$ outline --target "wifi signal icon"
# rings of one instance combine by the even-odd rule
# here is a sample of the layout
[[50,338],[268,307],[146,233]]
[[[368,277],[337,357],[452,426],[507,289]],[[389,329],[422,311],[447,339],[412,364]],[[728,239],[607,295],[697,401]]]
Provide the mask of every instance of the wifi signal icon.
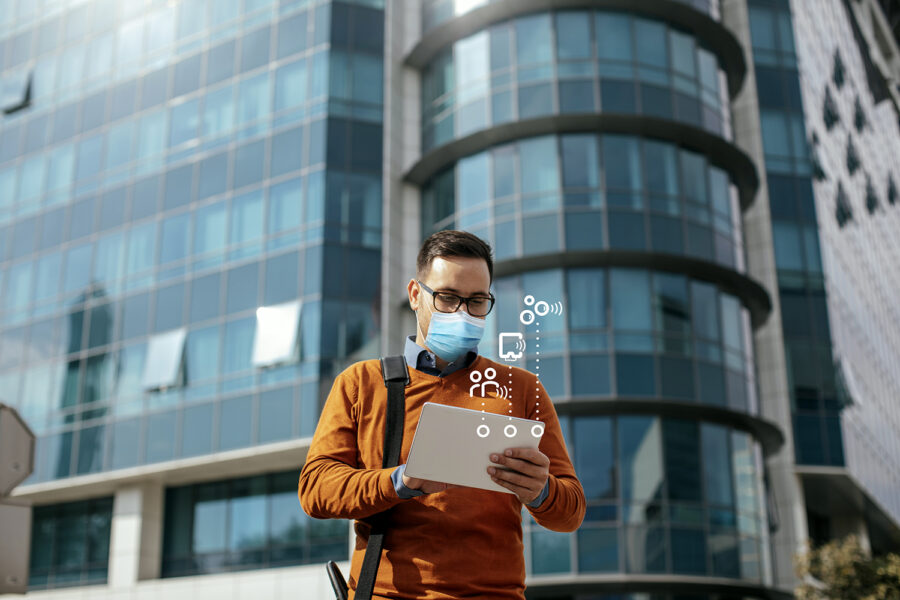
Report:
[[535,321],[535,314],[538,316],[544,316],[550,313],[560,316],[563,312],[563,306],[562,302],[558,301],[551,304],[542,300],[536,302],[534,296],[528,294],[524,299],[524,304],[529,307],[533,307],[534,310],[527,308],[520,312],[520,321],[525,325],[529,325]]
[[498,395],[502,398],[507,400],[510,396],[510,390],[505,385],[501,385],[497,391]]

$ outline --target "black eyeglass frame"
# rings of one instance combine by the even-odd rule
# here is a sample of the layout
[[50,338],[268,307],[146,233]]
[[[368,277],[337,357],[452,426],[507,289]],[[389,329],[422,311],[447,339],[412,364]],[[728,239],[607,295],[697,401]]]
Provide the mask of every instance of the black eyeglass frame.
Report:
[[[440,291],[436,292],[428,286],[423,283],[419,280],[415,280],[421,287],[431,295],[433,308],[438,312],[445,313],[452,313],[457,312],[464,302],[466,305],[466,309],[469,315],[475,317],[486,317],[492,310],[496,301],[495,297],[491,294],[484,296],[462,297],[454,293]],[[459,301],[453,311],[446,311],[438,309],[436,305],[436,294],[454,297]],[[487,311],[483,314],[473,315],[470,309],[469,300],[490,300],[490,305]]]

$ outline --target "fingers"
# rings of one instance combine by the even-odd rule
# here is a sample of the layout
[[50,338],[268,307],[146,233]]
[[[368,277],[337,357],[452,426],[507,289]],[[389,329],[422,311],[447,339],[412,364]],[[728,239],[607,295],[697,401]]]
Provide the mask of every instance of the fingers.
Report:
[[518,497],[520,501],[526,504],[533,501],[540,494],[540,489],[536,490],[528,485],[521,485],[518,483],[524,480],[529,482],[533,485],[534,480],[526,478],[520,475],[491,467],[488,468],[491,473],[491,479],[497,484],[513,492]]
[[550,459],[539,450],[532,448],[510,448],[504,451],[504,455],[507,457],[515,458],[527,461],[537,465],[549,467]]

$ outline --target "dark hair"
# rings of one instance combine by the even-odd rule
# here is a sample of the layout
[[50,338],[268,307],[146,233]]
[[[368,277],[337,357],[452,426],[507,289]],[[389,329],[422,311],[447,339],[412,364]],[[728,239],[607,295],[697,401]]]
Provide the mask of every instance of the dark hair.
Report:
[[486,261],[491,281],[493,280],[493,261],[491,248],[487,243],[478,237],[468,232],[456,230],[444,230],[433,234],[424,241],[418,253],[416,266],[418,278],[423,279],[429,271],[433,260],[437,257],[451,257],[449,256],[480,258]]

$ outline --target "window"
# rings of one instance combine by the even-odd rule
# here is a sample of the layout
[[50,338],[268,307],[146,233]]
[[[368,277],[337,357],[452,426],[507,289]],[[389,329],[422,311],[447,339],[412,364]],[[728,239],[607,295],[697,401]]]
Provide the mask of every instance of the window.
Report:
[[162,575],[168,577],[229,570],[312,563],[346,559],[348,531],[346,524],[338,520],[318,520],[307,517],[297,504],[295,471],[239,479],[171,488],[166,490]]
[[47,589],[78,585],[97,584],[104,583],[107,578],[110,532],[113,502],[111,497],[64,504],[34,507],[32,521],[32,538],[28,589]]
[[601,59],[624,61],[632,61],[632,45],[631,20],[627,15],[601,11],[597,11],[595,24],[598,54]]
[[[219,366],[220,331],[218,325],[201,329],[193,330],[187,335],[185,354],[185,378],[187,384],[212,379],[218,375]],[[193,428],[185,427],[185,431],[194,432]]]
[[588,502],[595,500],[616,499],[616,468],[613,447],[613,421],[607,417],[581,417],[574,422],[574,439],[575,443],[574,462]]
[[556,15],[557,55],[559,60],[578,59],[585,59],[590,57],[591,51],[590,26],[589,13],[581,12],[561,12]]
[[669,501],[693,501],[698,502],[702,500],[702,495],[700,455],[700,440],[697,423],[692,421],[671,419],[663,420],[663,433],[666,479]]
[[849,203],[849,200],[841,182],[839,182],[836,197],[836,202],[835,217],[840,227],[843,228],[847,223],[853,219],[852,209]]
[[516,33],[517,61],[519,65],[529,65],[543,63],[548,63],[552,60],[551,27],[550,15],[544,14],[520,18],[515,21]]
[[301,59],[283,66],[276,71],[275,90],[275,111],[296,107],[305,104],[307,97],[308,76],[306,59]]
[[257,320],[253,348],[253,365],[259,367],[269,367],[277,364],[295,361],[298,355],[298,336],[301,306],[300,300],[279,305],[259,307],[256,312]]
[[7,115],[12,114],[26,108],[31,104],[32,90],[32,72],[28,69],[22,69],[17,71],[5,73],[2,79],[2,87],[0,87],[0,108]]
[[167,388],[179,384],[182,373],[182,359],[186,332],[183,328],[152,336],[149,341],[146,360],[142,378],[143,388],[150,390]]
[[[626,503],[637,502],[646,508],[648,500],[661,500],[663,493],[662,446],[659,419],[648,417],[619,417],[618,422],[618,450],[622,500]],[[627,521],[631,523],[640,523],[645,521],[648,513],[629,511]]]
[[647,331],[652,329],[652,323],[648,276],[647,272],[618,269],[611,269],[610,274],[610,288],[612,295],[612,312],[614,327],[621,330],[630,330]]

